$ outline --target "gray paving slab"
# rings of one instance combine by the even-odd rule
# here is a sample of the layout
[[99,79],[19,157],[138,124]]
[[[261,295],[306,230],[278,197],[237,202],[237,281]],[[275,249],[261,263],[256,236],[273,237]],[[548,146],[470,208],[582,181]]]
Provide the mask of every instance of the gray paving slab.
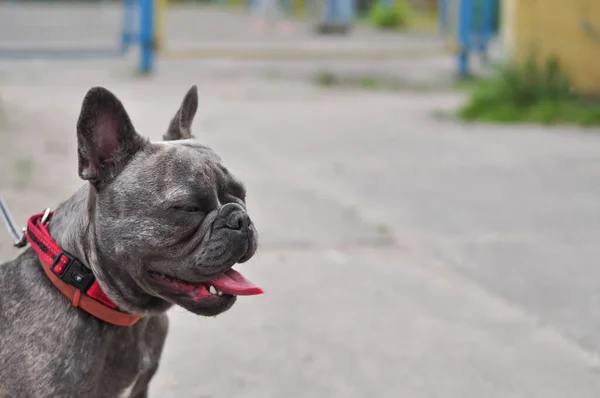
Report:
[[541,327],[518,309],[487,293],[468,281],[430,263],[416,262],[410,253],[396,248],[374,249],[345,249],[334,254],[325,250],[266,251],[244,269],[248,276],[263,284],[267,293],[262,298],[241,300],[231,312],[215,320],[199,320],[181,311],[172,312],[172,332],[161,371],[154,383],[153,397],[368,397],[474,397],[596,397],[600,388],[596,360],[551,329]]
[[[250,205],[260,227],[264,253],[245,268],[248,276],[265,285],[268,294],[255,300],[243,299],[233,311],[215,320],[198,319],[177,310],[172,313],[173,327],[153,396],[327,396],[494,397],[560,397],[575,391],[578,397],[596,396],[600,389],[596,372],[594,299],[598,290],[592,240],[597,228],[592,187],[595,135],[574,130],[550,131],[528,127],[504,129],[435,121],[430,118],[432,109],[453,107],[460,98],[453,94],[376,93],[368,94],[321,90],[298,83],[241,79],[202,82],[198,130],[248,182]],[[73,122],[86,85],[46,83],[5,85],[2,89],[5,108],[9,110],[0,139],[2,174],[0,186],[19,218],[62,199],[57,183],[74,189],[79,183],[76,176]],[[158,138],[185,86],[164,81],[117,81],[112,89],[122,97],[141,133]],[[542,177],[565,184],[565,190],[542,182]],[[571,244],[567,245],[559,233],[570,234]],[[22,171],[31,157],[33,172]],[[544,206],[535,200],[544,197],[551,203]],[[2,240],[2,253],[13,253]],[[530,176],[527,170],[536,170],[540,177]]]

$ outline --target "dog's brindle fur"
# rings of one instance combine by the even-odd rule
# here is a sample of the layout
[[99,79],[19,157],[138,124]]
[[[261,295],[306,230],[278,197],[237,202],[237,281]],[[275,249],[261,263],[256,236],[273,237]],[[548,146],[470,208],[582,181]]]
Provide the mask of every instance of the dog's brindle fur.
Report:
[[47,278],[34,251],[29,247],[16,259],[0,266],[0,398],[82,397],[91,398],[124,397],[146,397],[150,380],[157,369],[169,325],[165,312],[175,303],[198,315],[214,316],[230,308],[236,300],[234,296],[213,296],[203,300],[196,300],[161,283],[149,274],[150,270],[188,281],[205,281],[250,258],[256,250],[257,234],[245,211],[245,192],[241,183],[231,175],[214,152],[193,139],[190,129],[198,103],[196,86],[192,86],[172,120],[162,142],[152,143],[138,135],[121,103],[112,93],[101,87],[92,88],[85,97],[77,127],[80,178],[89,181],[69,199],[58,206],[50,222],[50,233],[61,246],[90,266],[104,291],[122,310],[145,315],[134,327],[121,327],[108,324],[73,306]]

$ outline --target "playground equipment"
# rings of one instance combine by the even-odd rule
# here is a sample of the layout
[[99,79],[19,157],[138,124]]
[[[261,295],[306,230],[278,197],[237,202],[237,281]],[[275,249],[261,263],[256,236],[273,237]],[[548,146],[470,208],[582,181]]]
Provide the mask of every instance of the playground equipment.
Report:
[[[206,41],[194,49],[194,40],[188,41],[193,46],[185,48],[172,47],[166,41],[165,32],[166,16],[169,0],[122,0],[116,3],[101,1],[86,3],[74,3],[68,6],[63,3],[36,3],[35,14],[13,1],[10,8],[1,8],[0,16],[10,23],[2,32],[2,18],[0,18],[0,59],[48,58],[63,59],[90,59],[123,57],[133,50],[138,50],[138,70],[142,73],[152,72],[156,55],[181,58],[194,57],[275,58],[319,59],[333,55],[326,51],[307,49],[290,49],[282,45],[269,48],[248,46],[244,43],[223,44],[216,41],[207,45]],[[358,0],[280,0],[294,16],[306,18],[314,24],[318,33],[347,33],[354,23]],[[386,50],[354,51],[340,49],[334,55],[339,58],[350,59],[373,55],[384,58],[397,56]],[[94,37],[110,38],[111,32],[117,34],[113,44],[99,46],[95,43],[89,44],[83,36],[88,35],[88,20],[93,24],[96,20]],[[206,0],[221,6],[253,7],[255,0]],[[30,41],[19,40],[12,42],[2,33],[11,33],[11,23],[20,39],[37,37],[32,46]],[[62,10],[72,17],[63,17],[61,22],[53,21],[56,16],[62,14]],[[21,10],[17,15],[6,17],[5,11]],[[58,29],[63,32],[62,38],[56,40],[53,36]],[[363,0],[371,3],[381,1],[388,5],[389,0]],[[38,4],[42,7],[42,12],[38,14]],[[73,10],[80,10],[81,14],[73,14]],[[109,24],[105,18],[110,13]],[[37,20],[30,20],[34,14]]]
[[[284,45],[277,48],[254,48],[246,43],[235,48],[236,42],[228,48],[221,43],[210,43],[202,48],[171,48],[165,40],[166,11],[170,0],[121,0],[120,3],[95,2],[94,9],[87,8],[87,20],[97,12],[112,10],[112,26],[96,26],[97,34],[103,36],[108,29],[120,30],[115,44],[104,47],[83,46],[79,48],[66,46],[61,48],[45,46],[32,47],[22,46],[4,46],[0,40],[0,58],[101,58],[125,56],[132,49],[139,49],[138,68],[141,73],[148,73],[153,70],[155,55],[160,55],[168,57],[218,57],[222,56],[241,58],[321,58],[331,55],[331,51],[287,49]],[[474,50],[485,56],[489,40],[495,31],[495,14],[499,0],[439,0],[440,27],[456,53],[459,73],[467,75],[469,67],[469,56]],[[346,33],[355,21],[358,3],[362,1],[361,7],[365,8],[365,3],[381,2],[385,6],[392,6],[394,0],[280,0],[296,16],[308,17],[320,33]],[[365,54],[372,59],[407,55],[406,49],[397,52],[387,49],[368,48],[353,52],[339,48],[334,55],[338,58],[364,58]],[[228,1],[237,2],[237,6],[253,7],[255,0],[206,0],[225,6]],[[79,23],[78,31],[69,33],[76,43],[83,43],[79,34],[88,31],[88,22]],[[63,19],[60,29],[69,29],[72,19]],[[31,13],[26,17],[21,14],[22,20],[27,20],[27,27],[39,26],[29,20]],[[51,17],[41,17],[40,22],[50,21]],[[197,41],[195,37],[191,42],[193,47]],[[45,42],[55,44],[51,38]],[[54,23],[50,28],[55,29],[58,25]],[[438,54],[439,49],[431,47]],[[0,29],[0,39],[3,33]],[[10,23],[11,19],[4,19]]]
[[[307,19],[314,23],[316,32],[320,34],[344,34],[350,31],[355,21],[356,13],[356,0],[276,0],[288,14],[294,17]],[[232,49],[226,50],[222,47],[208,49],[205,45],[201,48],[179,47],[168,42],[166,35],[166,23],[170,0],[155,0],[155,36],[156,50],[158,54],[176,58],[195,57],[201,57],[219,55],[235,56],[236,58],[266,57],[288,58],[297,56],[312,58],[307,52],[289,51],[274,48],[257,50],[256,48]],[[257,0],[207,0],[222,6],[229,6],[233,8],[244,8],[251,11],[257,6]],[[389,0],[367,0],[373,2],[380,1],[385,2]]]
[[497,24],[498,0],[439,0],[439,25],[442,32],[447,37],[450,48],[456,54],[458,71],[462,75],[469,75],[469,57],[475,51],[487,59],[488,43],[497,30]]
[[[136,45],[140,48],[138,66],[140,72],[145,73],[151,72],[154,58],[153,43],[154,38],[153,28],[154,0],[122,0],[121,5],[122,9],[120,30],[117,34],[115,43],[107,46],[96,46],[92,45],[74,46],[62,43],[58,45],[51,42],[44,45],[5,44],[0,41],[0,59],[91,59],[123,57]],[[87,13],[94,13],[90,9]],[[73,31],[72,36],[78,33]]]
[[[354,11],[356,7],[354,0],[328,0],[326,3],[326,7],[321,20],[317,27],[318,32],[323,33],[347,33],[354,21],[355,15]],[[388,0],[379,0],[383,2]]]

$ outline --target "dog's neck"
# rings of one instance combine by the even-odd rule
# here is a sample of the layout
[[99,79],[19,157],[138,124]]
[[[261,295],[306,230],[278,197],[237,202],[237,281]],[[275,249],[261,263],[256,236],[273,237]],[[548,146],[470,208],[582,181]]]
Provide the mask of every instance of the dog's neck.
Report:
[[104,265],[99,263],[97,247],[96,246],[94,221],[89,219],[94,215],[89,209],[90,201],[95,199],[89,185],[85,184],[70,198],[59,205],[55,210],[49,224],[50,234],[62,249],[76,257],[92,270],[101,287],[111,300],[124,310],[133,313],[163,312],[168,306],[157,298],[150,296],[133,281],[130,276],[125,274],[115,275],[106,271]]
[[94,244],[90,234],[85,232],[89,219],[88,209],[89,187],[86,183],[70,198],[62,203],[55,209],[49,226],[50,234],[63,250],[68,252],[83,261],[87,267],[91,267],[89,252],[89,247]]

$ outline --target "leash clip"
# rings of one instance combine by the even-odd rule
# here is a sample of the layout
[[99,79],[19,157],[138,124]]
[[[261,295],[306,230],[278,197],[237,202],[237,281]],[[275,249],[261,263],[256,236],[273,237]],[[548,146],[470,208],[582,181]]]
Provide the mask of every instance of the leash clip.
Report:
[[22,248],[26,246],[28,242],[27,240],[26,233],[26,228],[22,228],[22,232],[20,240],[18,242],[14,242],[14,247],[18,248]]
[[14,247],[21,248],[25,247],[27,244],[26,232],[26,228],[21,228],[20,233],[8,209],[8,207],[0,196],[0,215],[4,222],[9,233],[13,239],[13,243]]
[[50,221],[51,211],[51,209],[50,208],[46,208],[42,217],[41,220],[42,225],[44,225],[48,222]]

